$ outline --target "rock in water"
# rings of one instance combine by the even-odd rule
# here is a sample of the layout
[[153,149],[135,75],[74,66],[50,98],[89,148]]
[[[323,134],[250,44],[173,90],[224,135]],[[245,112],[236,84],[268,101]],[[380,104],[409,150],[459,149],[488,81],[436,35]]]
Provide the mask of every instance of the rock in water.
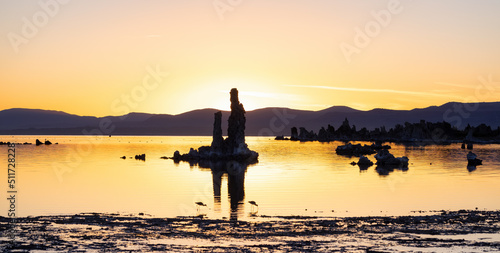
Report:
[[258,153],[250,150],[245,142],[245,124],[246,122],[244,106],[239,102],[237,89],[232,89],[230,93],[231,97],[231,113],[228,122],[228,138],[224,140],[222,136],[222,132],[221,123],[222,113],[220,112],[215,113],[214,118],[213,140],[211,146],[203,146],[196,149],[191,148],[188,154],[181,154],[177,150],[172,158],[175,162],[184,161],[192,163],[203,163],[209,161],[237,161],[248,165],[249,164],[258,163]]
[[390,166],[403,167],[403,168],[408,166],[409,159],[405,156],[396,158],[388,150],[384,149],[381,149],[374,157],[377,161],[377,165],[384,166]]
[[374,163],[367,158],[368,157],[362,156],[361,156],[357,164],[359,166],[360,170],[365,170],[367,169],[374,164]]
[[290,139],[294,141],[298,140],[299,134],[298,136],[298,131],[296,127],[292,127],[291,130],[291,137]]
[[221,123],[222,119],[222,114],[219,110],[219,112],[214,113],[214,117],[213,134],[213,140],[211,146],[212,150],[216,152],[220,152],[224,143],[224,139],[223,139]]
[[363,165],[372,166],[373,164],[374,163],[367,158],[368,157],[362,156],[361,156],[357,164],[359,165]]
[[482,160],[477,158],[477,155],[473,153],[470,150],[468,154],[467,153],[468,166],[471,166],[482,165]]
[[226,140],[226,147],[230,154],[238,154],[246,151],[247,147],[245,143],[245,126],[246,120],[245,115],[245,111],[242,104],[239,102],[238,93],[238,89],[234,88],[230,90],[231,112],[228,122],[228,137]]

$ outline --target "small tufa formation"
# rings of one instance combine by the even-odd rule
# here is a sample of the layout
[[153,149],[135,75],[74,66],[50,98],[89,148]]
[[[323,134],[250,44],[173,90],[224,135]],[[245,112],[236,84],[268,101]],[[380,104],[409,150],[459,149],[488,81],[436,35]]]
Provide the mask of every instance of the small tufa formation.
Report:
[[396,167],[404,168],[408,167],[408,166],[409,159],[405,156],[396,158],[388,150],[384,149],[378,151],[378,153],[374,156],[377,161],[377,163],[376,164],[381,166]]
[[224,144],[224,139],[223,139],[221,123],[222,118],[222,114],[219,110],[219,112],[214,113],[214,117],[213,136],[213,140],[211,146],[212,150],[217,151],[221,151],[222,148]]
[[258,162],[258,153],[250,150],[245,142],[245,126],[246,120],[244,107],[239,101],[237,89],[233,88],[230,93],[231,109],[231,113],[228,122],[228,137],[224,140],[222,136],[221,119],[222,121],[222,113],[220,112],[215,113],[214,118],[213,140],[211,146],[203,146],[196,149],[191,148],[189,153],[181,155],[179,151],[175,152],[172,158],[176,162],[180,161],[197,162],[209,160],[213,161],[228,160],[233,160],[252,164]]
[[145,161],[146,159],[146,154],[141,154],[139,155],[135,155],[135,159],[138,160]]
[[469,151],[468,155],[467,153],[468,166],[473,166],[482,165],[482,160],[477,158],[477,155],[473,153],[471,152],[473,151]]
[[353,163],[358,165],[360,169],[361,170],[365,170],[367,169],[374,164],[370,159],[365,156],[361,156],[358,162],[357,163],[353,162]]
[[388,145],[382,145],[381,141],[376,143],[371,145],[364,145],[358,144],[354,145],[350,143],[348,143],[345,145],[341,145],[336,148],[336,153],[339,155],[347,156],[351,157],[352,156],[359,157],[363,155],[368,155],[377,153],[377,150],[385,149],[389,149],[392,148]]

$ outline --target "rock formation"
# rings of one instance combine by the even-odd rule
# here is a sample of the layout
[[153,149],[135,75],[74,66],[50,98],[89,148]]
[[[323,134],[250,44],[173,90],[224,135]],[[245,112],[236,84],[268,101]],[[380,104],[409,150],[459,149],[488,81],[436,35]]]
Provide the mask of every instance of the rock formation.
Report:
[[361,167],[362,166],[366,166],[368,167],[373,165],[373,162],[369,160],[366,156],[361,156],[357,164]]
[[387,149],[383,149],[378,151],[378,152],[374,157],[377,161],[377,165],[383,166],[396,167],[401,167],[403,168],[408,167],[408,163],[409,161],[408,157],[404,157],[406,156],[395,158]]
[[374,163],[367,158],[368,157],[362,156],[361,156],[357,164],[360,170],[366,170],[371,166],[374,164]]
[[252,164],[258,162],[258,153],[250,150],[245,142],[245,126],[246,120],[244,107],[239,101],[237,89],[232,89],[230,93],[231,109],[231,113],[228,122],[228,137],[224,140],[222,136],[221,119],[222,121],[222,113],[220,112],[215,113],[214,118],[213,140],[211,146],[203,146],[196,149],[191,148],[189,153],[181,155],[179,151],[175,152],[173,157],[174,161],[187,161],[191,163],[196,163],[209,160],[212,161],[227,161],[231,160]]
[[228,120],[228,137],[225,141],[225,145],[229,154],[235,154],[247,151],[247,146],[245,142],[245,126],[246,120],[245,115],[245,111],[242,104],[239,102],[238,93],[237,89],[233,88],[230,93],[231,108],[231,112],[230,116]]
[[389,149],[392,148],[388,145],[382,145],[381,141],[376,143],[371,145],[364,145],[358,144],[354,145],[350,143],[349,143],[345,145],[341,145],[336,148],[336,153],[339,155],[361,157],[359,156],[373,154],[377,153],[377,150],[385,149]]
[[482,165],[482,160],[477,158],[477,155],[470,151],[469,151],[468,155],[467,153],[468,166],[473,166]]
[[212,150],[217,152],[218,151],[223,151],[221,150],[224,144],[224,139],[223,139],[221,123],[222,118],[222,114],[219,110],[219,112],[214,113],[214,117],[213,134],[213,140],[211,146]]

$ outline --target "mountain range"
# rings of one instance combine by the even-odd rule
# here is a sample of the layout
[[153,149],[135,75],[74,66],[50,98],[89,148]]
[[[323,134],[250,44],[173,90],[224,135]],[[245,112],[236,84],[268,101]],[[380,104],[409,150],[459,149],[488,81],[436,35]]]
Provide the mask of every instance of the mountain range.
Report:
[[[494,129],[500,126],[500,102],[476,103],[463,103],[452,102],[437,106],[408,110],[375,109],[364,111],[342,106],[335,106],[319,111],[310,111],[285,108],[265,108],[246,112],[246,134],[250,136],[265,136],[290,135],[290,127],[303,127],[316,132],[322,127],[331,125],[337,129],[347,117],[351,125],[355,125],[358,130],[365,126],[369,131],[384,125],[387,129],[406,122],[414,123],[424,120],[428,122],[438,122],[447,121],[459,129],[465,128],[469,124],[474,127],[482,123],[490,126]],[[113,131],[101,131],[105,134],[120,135],[196,135],[201,136],[212,135],[213,120],[216,109],[205,109],[190,111],[179,115],[160,114],[132,113],[121,116],[94,117],[90,116],[80,116],[58,111],[14,108],[0,111],[0,135],[81,135],[89,132],[96,133],[103,129],[109,129]],[[223,128],[225,133],[227,127],[227,122],[230,112],[223,110]]]

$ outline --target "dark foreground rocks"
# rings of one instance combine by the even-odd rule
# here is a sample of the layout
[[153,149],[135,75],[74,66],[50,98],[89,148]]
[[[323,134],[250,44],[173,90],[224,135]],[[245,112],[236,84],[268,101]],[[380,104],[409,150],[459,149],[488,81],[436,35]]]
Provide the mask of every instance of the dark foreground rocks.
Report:
[[[55,251],[68,252],[162,252],[166,251],[187,252],[219,252],[236,251],[240,252],[303,251],[409,252],[421,252],[431,248],[435,251],[452,252],[488,252],[500,250],[500,211],[441,211],[424,216],[327,218],[301,217],[268,217],[260,216],[258,221],[211,220],[198,217],[156,218],[141,214],[137,216],[126,216],[115,214],[87,214],[17,218],[14,228],[10,228],[10,219],[0,217],[0,251],[5,252]],[[13,234],[13,239],[8,238]]]
[[360,157],[364,155],[368,155],[377,153],[378,150],[385,149],[390,149],[392,148],[388,145],[383,145],[380,143],[376,143],[369,145],[354,144],[348,143],[345,145],[341,145],[336,148],[336,153],[339,155],[347,156],[352,157],[350,156]]

